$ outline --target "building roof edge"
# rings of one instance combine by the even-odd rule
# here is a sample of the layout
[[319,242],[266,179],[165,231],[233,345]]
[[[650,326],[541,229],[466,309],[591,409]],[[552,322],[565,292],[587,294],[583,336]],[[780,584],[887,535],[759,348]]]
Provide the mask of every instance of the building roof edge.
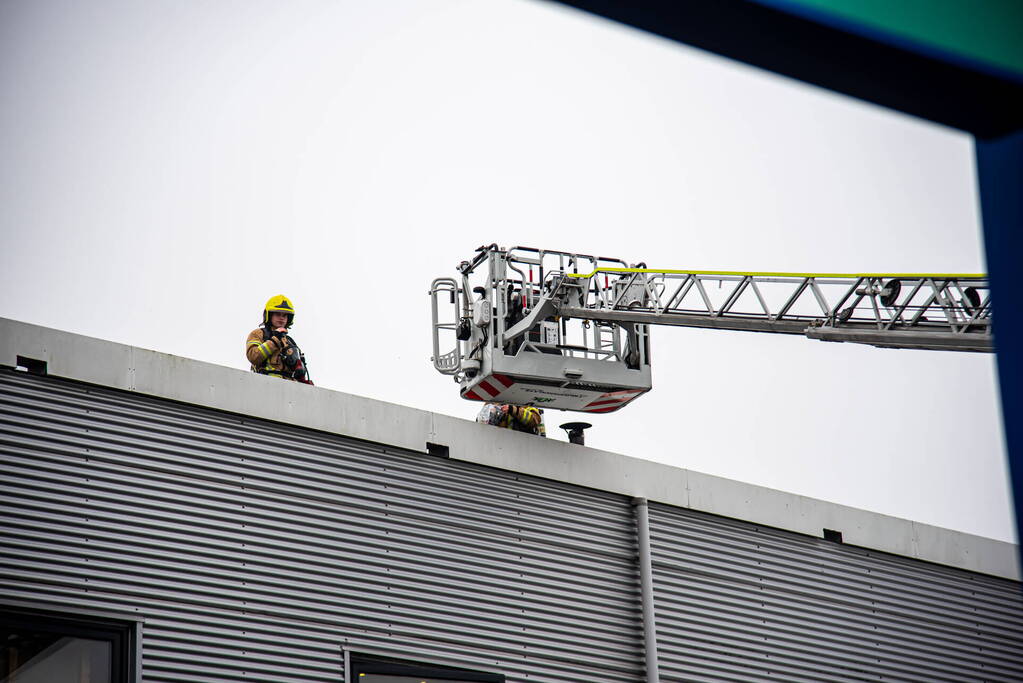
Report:
[[289,382],[244,371],[0,317],[0,366],[17,367],[19,356],[44,362],[50,375],[299,426],[424,453],[428,443],[446,447],[450,458],[634,497],[818,537],[827,529],[841,532],[843,543],[1020,581],[1019,553],[1016,544],[938,527],[588,447],[480,425],[475,422],[318,387]]

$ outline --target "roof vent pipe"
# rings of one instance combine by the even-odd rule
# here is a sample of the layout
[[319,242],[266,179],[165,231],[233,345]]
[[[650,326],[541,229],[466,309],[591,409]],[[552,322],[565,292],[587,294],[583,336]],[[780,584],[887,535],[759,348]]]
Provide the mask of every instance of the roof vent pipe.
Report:
[[589,423],[583,422],[570,422],[559,425],[563,429],[568,433],[568,438],[570,443],[581,445],[584,445],[584,430],[593,426]]

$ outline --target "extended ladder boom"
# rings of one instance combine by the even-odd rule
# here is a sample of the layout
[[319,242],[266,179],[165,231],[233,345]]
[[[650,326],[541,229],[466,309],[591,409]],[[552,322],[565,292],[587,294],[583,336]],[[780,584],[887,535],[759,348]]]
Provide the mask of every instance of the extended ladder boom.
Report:
[[550,294],[552,308],[561,316],[614,323],[626,322],[805,335],[815,339],[864,343],[880,347],[993,352],[989,285],[985,274],[853,274],[761,273],[661,270],[642,268],[602,268],[587,274],[567,274],[558,289]]
[[[620,259],[516,246],[506,250],[493,244],[480,247],[473,259],[459,264],[460,278],[438,277],[431,286],[434,368],[456,380],[465,399],[595,413],[617,411],[652,389],[650,324],[803,335],[814,339],[860,343],[892,348],[992,352],[990,287],[984,274],[856,273],[801,273],[662,270],[631,266]],[[453,345],[442,349],[442,335]]]

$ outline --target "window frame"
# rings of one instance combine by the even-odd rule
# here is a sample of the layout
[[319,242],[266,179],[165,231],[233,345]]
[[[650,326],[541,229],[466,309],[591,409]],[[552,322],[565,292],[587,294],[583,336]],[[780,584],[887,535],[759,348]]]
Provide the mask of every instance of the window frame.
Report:
[[68,637],[105,641],[111,644],[111,683],[139,683],[141,679],[141,644],[143,619],[136,615],[125,615],[83,610],[69,610],[58,606],[21,603],[0,602],[0,626],[13,629],[19,628]]
[[345,650],[345,680],[349,683],[358,683],[360,673],[372,673],[427,678],[432,678],[438,680],[467,681],[475,683],[505,683],[506,679],[504,674],[486,672],[475,669],[467,669],[452,666],[433,664],[381,655],[374,655],[362,652],[353,652]]

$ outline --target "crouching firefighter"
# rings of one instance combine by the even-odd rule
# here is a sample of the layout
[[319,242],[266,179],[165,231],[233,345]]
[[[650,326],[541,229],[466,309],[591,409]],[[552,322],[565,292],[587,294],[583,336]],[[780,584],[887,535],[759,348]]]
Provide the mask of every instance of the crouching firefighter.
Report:
[[482,408],[477,416],[477,422],[546,437],[546,433],[542,410],[532,406],[516,406],[508,404],[486,403]]
[[248,336],[246,343],[246,356],[253,372],[311,384],[304,355],[288,332],[294,321],[295,312],[292,302],[282,294],[269,299],[264,308],[262,326],[252,331]]

